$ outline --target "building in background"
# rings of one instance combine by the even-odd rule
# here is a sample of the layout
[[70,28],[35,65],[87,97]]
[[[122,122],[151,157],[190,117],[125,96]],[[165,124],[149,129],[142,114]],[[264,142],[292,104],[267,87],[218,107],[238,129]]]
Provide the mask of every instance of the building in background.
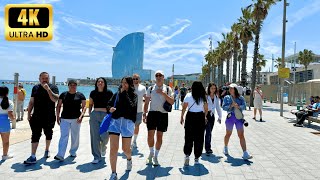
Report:
[[147,70],[143,69],[144,46],[144,33],[140,32],[134,32],[136,33],[132,33],[125,36],[117,43],[116,47],[113,47],[112,68],[112,75],[114,79],[120,79],[125,76],[131,76],[135,73],[139,74],[142,81],[143,80],[154,80],[154,71],[152,70]]
[[[264,85],[268,84],[268,75],[273,73],[271,72],[260,72],[260,76],[258,78],[258,73],[255,75],[257,76],[256,85],[259,81],[259,84],[264,84]],[[248,86],[251,86],[252,77],[252,73],[250,72],[247,77]]]

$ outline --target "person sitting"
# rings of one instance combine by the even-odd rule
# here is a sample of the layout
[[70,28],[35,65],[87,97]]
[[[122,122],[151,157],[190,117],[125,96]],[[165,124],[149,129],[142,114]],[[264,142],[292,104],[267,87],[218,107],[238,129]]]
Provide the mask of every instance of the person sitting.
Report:
[[297,112],[296,114],[295,112],[298,122],[293,126],[299,127],[303,127],[303,124],[305,120],[309,116],[317,117],[320,112],[320,107],[319,98],[320,100],[319,96],[315,96],[317,97],[314,97],[314,101],[315,101],[312,106],[312,107],[307,106],[307,108],[302,111]]

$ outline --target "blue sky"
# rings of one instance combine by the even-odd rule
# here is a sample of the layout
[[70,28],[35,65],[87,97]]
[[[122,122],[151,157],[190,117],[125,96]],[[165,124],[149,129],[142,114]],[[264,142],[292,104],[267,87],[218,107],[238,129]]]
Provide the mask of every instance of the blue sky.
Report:
[[[57,77],[57,81],[64,81],[69,77],[80,78],[106,76],[111,77],[112,49],[123,36],[130,33],[139,31],[145,33],[144,69],[163,69],[167,75],[171,75],[171,66],[175,63],[175,74],[180,74],[200,72],[203,59],[209,48],[208,36],[212,35],[214,41],[213,46],[217,46],[216,41],[222,38],[221,33],[230,31],[231,26],[241,15],[241,8],[251,4],[252,0],[222,0],[218,1],[212,0],[192,1],[174,0],[151,1],[143,0],[134,1],[114,0],[93,0],[89,1],[69,0],[32,0],[28,1],[8,0],[0,0],[0,34],[4,34],[4,8],[5,4],[24,3],[49,3],[53,5],[54,11],[54,33],[53,40],[49,42],[9,42],[4,39],[4,35],[0,36],[0,60],[1,64],[0,79],[13,79],[13,72],[19,72],[21,80],[37,80],[38,74],[42,71],[46,71]],[[290,5],[287,9],[287,15],[288,21],[287,26],[286,55],[292,54],[294,50],[294,42],[297,42],[297,50],[310,49],[317,54],[320,54],[320,37],[317,32],[319,28],[320,10],[320,0],[289,0]],[[271,9],[262,29],[260,51],[267,59],[271,59],[272,53],[277,57],[281,57],[282,14],[283,3],[279,3]],[[253,42],[249,47],[248,72],[252,67]],[[268,61],[265,71],[271,69],[271,61]]]

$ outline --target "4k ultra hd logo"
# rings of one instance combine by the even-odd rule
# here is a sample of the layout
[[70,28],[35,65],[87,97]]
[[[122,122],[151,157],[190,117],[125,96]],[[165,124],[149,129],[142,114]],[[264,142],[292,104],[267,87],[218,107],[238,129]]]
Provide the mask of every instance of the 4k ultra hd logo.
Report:
[[52,40],[53,32],[53,12],[51,4],[8,4],[5,8],[5,36],[6,40],[11,41],[48,41]]

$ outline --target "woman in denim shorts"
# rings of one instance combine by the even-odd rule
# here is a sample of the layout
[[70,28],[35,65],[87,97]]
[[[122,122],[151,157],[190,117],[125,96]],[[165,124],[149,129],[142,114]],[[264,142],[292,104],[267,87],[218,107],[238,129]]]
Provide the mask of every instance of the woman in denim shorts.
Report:
[[[121,81],[121,85],[117,93],[115,93],[109,103],[108,109],[112,113],[112,117],[108,131],[110,138],[110,161],[112,173],[110,179],[117,179],[116,166],[117,160],[117,156],[119,145],[119,136],[122,135],[122,149],[127,158],[127,170],[130,171],[132,167],[131,153],[131,149],[130,147],[131,143],[131,139],[133,135],[134,131],[135,123],[137,112],[137,102],[138,98],[134,91],[135,91],[133,83],[133,79],[130,77],[124,77]],[[115,107],[111,107],[115,105]]]
[[240,144],[242,148],[243,152],[243,154],[242,158],[246,160],[252,158],[252,156],[247,152],[246,147],[246,143],[244,135],[243,120],[241,119],[237,119],[234,112],[235,108],[240,109],[241,112],[246,109],[246,105],[245,100],[239,93],[237,89],[237,85],[235,84],[231,84],[230,83],[229,88],[230,95],[225,96],[223,100],[223,107],[222,105],[223,110],[227,111],[228,113],[225,124],[226,124],[226,134],[224,139],[224,143],[225,145],[223,153],[228,156],[228,145],[230,137],[232,133],[233,127],[235,125],[237,130],[238,136],[240,140]]

